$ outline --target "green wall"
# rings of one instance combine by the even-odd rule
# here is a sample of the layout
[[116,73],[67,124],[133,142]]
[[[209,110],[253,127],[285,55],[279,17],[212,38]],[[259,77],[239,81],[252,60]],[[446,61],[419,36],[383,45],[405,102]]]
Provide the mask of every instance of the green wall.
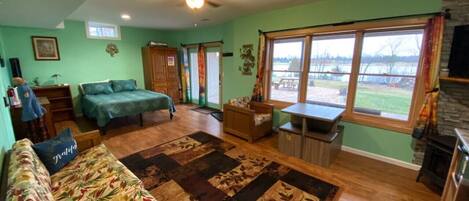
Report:
[[[318,2],[287,8],[280,9],[241,17],[224,24],[208,27],[201,27],[185,30],[169,31],[167,40],[174,45],[182,43],[194,43],[219,40],[224,40],[224,52],[234,52],[234,57],[223,58],[223,65],[224,76],[223,85],[223,98],[225,102],[231,98],[250,95],[255,81],[255,75],[249,76],[242,76],[237,67],[243,64],[239,56],[239,49],[245,44],[253,44],[256,48],[258,44],[258,30],[270,31],[327,24],[342,22],[422,14],[437,12],[441,11],[441,0],[394,0],[390,1],[380,0],[324,0]],[[412,139],[410,135],[344,122],[346,128],[344,140],[344,144],[354,148],[404,161],[411,162],[413,154],[411,146]],[[289,116],[275,110],[274,121],[277,126],[289,120]]]
[[[2,166],[5,152],[11,148],[11,146],[15,140],[14,137],[9,110],[4,105],[3,100],[1,100],[0,107],[0,176],[2,172]],[[8,69],[5,64],[5,67],[0,67],[0,90],[1,94],[0,99],[2,99],[6,92],[7,87],[10,85],[11,80],[9,74]],[[3,58],[7,58],[4,47],[4,43],[2,31],[2,28],[0,28],[0,56]]]
[[[255,75],[249,76],[242,76],[237,67],[243,64],[239,56],[239,49],[245,44],[253,44],[256,48],[258,44],[258,30],[269,31],[350,21],[430,13],[441,11],[441,0],[394,0],[390,1],[380,0],[325,0],[303,5],[253,14],[237,18],[226,23],[208,27],[201,27],[184,30],[169,30],[161,31],[145,29],[122,27],[122,40],[114,41],[86,39],[84,23],[75,21],[65,21],[65,29],[61,30],[8,27],[0,27],[0,31],[3,35],[4,49],[9,57],[20,57],[23,69],[24,77],[31,82],[35,77],[39,77],[41,83],[54,83],[50,76],[55,73],[61,73],[63,82],[72,84],[73,94],[77,95],[77,84],[81,82],[109,79],[122,79],[135,78],[141,87],[143,83],[143,74],[140,50],[149,40],[164,41],[169,43],[173,46],[178,46],[182,43],[195,43],[222,40],[224,52],[233,52],[235,56],[223,58],[223,98],[225,102],[231,98],[250,95],[255,81]],[[344,144],[351,147],[409,162],[412,158],[411,139],[410,135],[344,122],[346,129]],[[33,35],[58,36],[61,57],[61,61],[34,61],[30,37]],[[110,41],[118,45],[120,52],[116,57],[112,58],[103,50]],[[274,117],[276,125],[288,121],[289,116],[276,111]]]
[[[105,40],[87,39],[86,36],[84,22],[74,21],[65,21],[65,29],[46,29],[14,27],[2,27],[6,51],[9,57],[18,57],[21,64],[24,78],[30,82],[34,80],[35,76],[39,78],[41,84],[54,84],[54,79],[50,78],[52,74],[59,73],[62,75],[58,82],[71,84],[72,92],[75,98],[75,103],[80,103],[77,101],[78,89],[77,84],[84,82],[108,79],[136,79],[139,86],[143,88],[143,69],[141,53],[141,48],[145,46],[149,40],[163,41],[163,32],[158,30],[125,27],[121,27],[121,40]],[[61,61],[35,61],[30,37],[35,35],[40,36],[54,36],[58,39]],[[114,58],[104,51],[108,43],[115,43],[119,49],[119,53]],[[79,109],[79,104],[75,104],[76,113],[82,113]]]

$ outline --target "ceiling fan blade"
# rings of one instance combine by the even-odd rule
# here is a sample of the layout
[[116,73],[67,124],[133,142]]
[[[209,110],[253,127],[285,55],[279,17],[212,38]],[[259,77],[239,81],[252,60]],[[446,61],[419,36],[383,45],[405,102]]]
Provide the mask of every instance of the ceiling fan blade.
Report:
[[211,6],[215,8],[217,8],[221,6],[223,6],[219,3],[213,2],[214,1],[209,1],[207,0],[206,3]]

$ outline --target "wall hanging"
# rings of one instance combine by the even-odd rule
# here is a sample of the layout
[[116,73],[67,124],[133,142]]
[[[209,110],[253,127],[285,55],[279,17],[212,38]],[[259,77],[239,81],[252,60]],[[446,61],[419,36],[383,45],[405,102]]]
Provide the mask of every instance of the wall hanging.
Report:
[[118,52],[119,54],[119,51],[116,45],[112,43],[108,44],[106,48],[106,52],[110,54],[111,57],[115,57],[113,56],[116,55]]
[[35,58],[35,60],[60,60],[60,56],[58,46],[57,38],[55,37],[36,36],[32,36],[32,42]]
[[252,75],[252,68],[254,68],[255,64],[255,58],[253,55],[253,45],[251,44],[246,44],[248,45],[243,45],[241,49],[240,50],[240,56],[243,61],[243,66],[240,66],[239,69],[243,75]]

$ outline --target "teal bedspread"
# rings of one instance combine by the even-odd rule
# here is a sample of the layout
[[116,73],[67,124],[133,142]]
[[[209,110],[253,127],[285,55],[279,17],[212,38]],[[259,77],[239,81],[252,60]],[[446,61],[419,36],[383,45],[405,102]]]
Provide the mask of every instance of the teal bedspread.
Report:
[[118,92],[110,94],[86,95],[82,96],[82,110],[87,117],[96,119],[99,127],[105,127],[109,121],[114,118],[140,114],[140,113],[164,109],[168,109],[171,115],[175,110],[175,108],[171,98],[167,95],[146,90],[141,90]]

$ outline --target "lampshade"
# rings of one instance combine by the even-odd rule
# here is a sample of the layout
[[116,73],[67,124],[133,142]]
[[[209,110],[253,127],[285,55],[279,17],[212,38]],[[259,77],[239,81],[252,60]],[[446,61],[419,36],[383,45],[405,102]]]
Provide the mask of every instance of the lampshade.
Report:
[[198,9],[202,8],[204,4],[204,0],[186,0],[186,4],[192,9]]

